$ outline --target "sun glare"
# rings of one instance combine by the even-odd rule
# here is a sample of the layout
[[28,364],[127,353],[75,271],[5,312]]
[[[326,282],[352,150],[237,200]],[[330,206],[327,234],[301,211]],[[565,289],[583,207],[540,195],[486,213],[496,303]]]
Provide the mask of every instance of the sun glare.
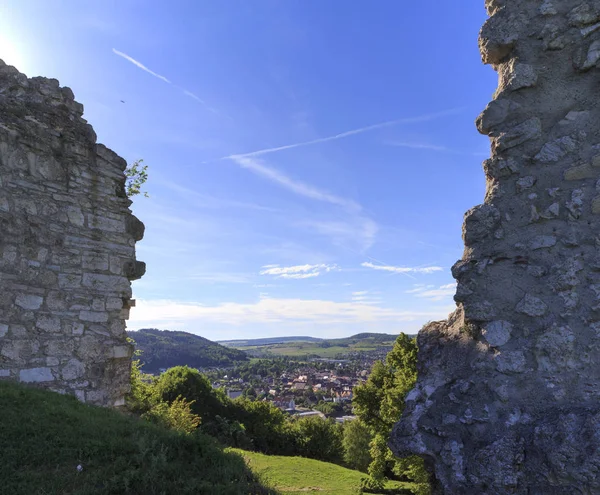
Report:
[[26,60],[22,52],[17,45],[6,37],[0,33],[0,58],[6,63],[14,66],[22,72],[25,72],[26,68]]

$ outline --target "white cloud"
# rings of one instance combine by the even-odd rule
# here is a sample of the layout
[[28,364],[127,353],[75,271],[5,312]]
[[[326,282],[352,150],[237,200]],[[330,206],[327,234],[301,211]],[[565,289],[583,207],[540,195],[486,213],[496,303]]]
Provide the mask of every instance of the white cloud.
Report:
[[436,287],[434,285],[416,284],[415,284],[413,289],[405,291],[405,293],[409,294],[413,294],[425,291],[427,289]]
[[312,199],[343,207],[352,211],[359,211],[363,208],[357,203],[352,200],[335,195],[311,185],[291,178],[276,169],[266,166],[262,161],[242,155],[233,155],[228,157],[240,166],[277,184],[299,195]]
[[238,157],[249,157],[258,156],[284,150],[307,146],[336,140],[374,130],[395,125],[423,122],[434,120],[442,117],[460,112],[463,108],[456,108],[435,113],[422,115],[421,116],[404,118],[371,125],[355,129],[334,135],[309,141],[301,142],[283,146],[259,150],[242,154],[231,155],[221,158],[224,159]]
[[343,323],[347,324],[384,321],[401,322],[433,319],[445,317],[448,312],[448,307],[432,308],[422,311],[406,311],[357,302],[338,302],[329,300],[284,298],[276,298],[263,296],[257,302],[249,303],[226,302],[213,306],[204,305],[196,302],[183,302],[167,300],[137,300],[136,308],[131,312],[130,328],[140,328],[151,326],[162,328],[169,326],[180,326],[194,320],[205,322],[216,322],[231,325],[247,325],[255,323],[306,323],[328,325]]
[[362,291],[356,291],[352,293],[351,299],[354,303],[358,303],[370,305],[376,305],[381,303],[381,297],[373,297],[380,292]]
[[307,265],[300,265],[285,267],[281,267],[278,265],[267,265],[263,266],[260,275],[270,275],[278,278],[293,279],[305,279],[319,276],[323,272],[328,272],[338,268],[336,265],[319,264],[313,265],[305,264]]
[[141,63],[128,55],[113,48],[112,51],[117,55],[121,57],[130,62],[139,68],[159,79],[160,79],[167,83],[172,84],[170,80],[163,76],[151,70]]
[[413,273],[429,274],[434,272],[443,271],[443,268],[438,266],[420,267],[402,267],[386,265],[376,265],[370,262],[363,262],[361,266],[378,270],[391,272],[396,273],[410,274]]
[[417,297],[421,298],[425,298],[434,301],[440,301],[448,298],[454,296],[456,289],[456,283],[452,283],[437,287],[430,285],[424,286],[426,285],[415,286],[415,288],[406,292],[406,293],[413,294]]

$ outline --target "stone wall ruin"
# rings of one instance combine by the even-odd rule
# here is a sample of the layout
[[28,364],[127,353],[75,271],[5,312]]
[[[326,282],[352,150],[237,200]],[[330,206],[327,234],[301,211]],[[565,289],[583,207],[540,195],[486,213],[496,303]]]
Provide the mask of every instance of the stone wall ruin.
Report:
[[130,281],[142,276],[146,265],[135,260],[135,242],[143,237],[144,226],[129,210],[130,201],[125,194],[125,161],[103,145],[96,143],[96,136],[91,126],[82,118],[83,106],[75,101],[71,89],[60,86],[57,80],[38,77],[29,79],[0,60],[0,378],[36,384],[59,392],[73,394],[83,401],[100,405],[121,405],[129,388],[129,374],[132,349],[126,340],[125,324],[132,301]]
[[489,17],[480,34],[482,61],[493,66],[499,76],[498,88],[492,101],[477,120],[477,128],[491,139],[492,157],[483,163],[488,185],[484,203],[466,212],[463,230],[464,254],[451,270],[458,283],[455,299],[459,308],[446,321],[431,323],[419,333],[419,375],[417,385],[408,396],[404,415],[393,431],[391,446],[398,455],[421,454],[435,473],[437,494],[600,494],[600,1],[573,0],[486,0]]

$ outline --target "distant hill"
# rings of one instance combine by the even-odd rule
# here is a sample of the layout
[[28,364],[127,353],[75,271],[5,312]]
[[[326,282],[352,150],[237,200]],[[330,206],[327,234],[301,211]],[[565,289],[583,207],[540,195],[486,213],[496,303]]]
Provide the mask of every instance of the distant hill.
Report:
[[291,342],[316,342],[321,341],[324,339],[306,336],[291,336],[289,337],[278,337],[268,338],[248,339],[244,339],[221,341],[216,341],[221,345],[229,347],[236,347],[255,346],[268,345]]
[[142,352],[140,359],[143,364],[143,371],[150,373],[158,372],[162,368],[168,368],[180,365],[186,365],[196,368],[232,366],[237,363],[247,361],[248,357],[245,352],[224,346],[194,334],[181,331],[173,331],[153,329],[140,329],[142,330],[128,332],[128,336],[135,341],[136,348]]
[[398,335],[378,333],[360,333],[349,337],[334,339],[326,339],[303,336],[281,337],[254,339],[242,339],[226,341],[220,341],[219,343],[230,348],[242,350],[252,357],[262,357],[285,356],[304,359],[311,358],[338,358],[359,353],[371,352],[387,353],[392,347]]
[[248,339],[244,339],[221,341],[216,341],[220,344],[229,347],[242,348],[240,347],[263,346],[277,344],[300,342],[322,342],[326,341],[334,345],[337,343],[350,343],[362,340],[368,340],[374,342],[385,342],[394,341],[398,335],[385,334],[381,333],[360,333],[349,337],[334,339],[327,339],[305,336],[276,337],[270,338]]
[[381,333],[360,333],[349,337],[334,339],[328,339],[327,341],[333,345],[337,344],[348,343],[357,343],[367,341],[374,343],[378,343],[391,342],[395,341],[398,335],[387,334]]
[[348,338],[353,339],[359,339],[372,338],[376,340],[388,340],[391,338],[395,339],[397,338],[399,334],[372,333],[359,333]]

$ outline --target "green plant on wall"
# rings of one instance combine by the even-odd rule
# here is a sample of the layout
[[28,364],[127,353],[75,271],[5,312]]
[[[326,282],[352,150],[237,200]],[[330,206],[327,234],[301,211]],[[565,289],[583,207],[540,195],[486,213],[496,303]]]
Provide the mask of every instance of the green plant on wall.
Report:
[[139,194],[143,194],[145,197],[149,197],[147,191],[142,191],[142,187],[146,182],[148,178],[148,172],[147,174],[148,165],[143,165],[143,159],[139,159],[135,161],[125,169],[126,180],[125,187],[127,196],[130,198]]

